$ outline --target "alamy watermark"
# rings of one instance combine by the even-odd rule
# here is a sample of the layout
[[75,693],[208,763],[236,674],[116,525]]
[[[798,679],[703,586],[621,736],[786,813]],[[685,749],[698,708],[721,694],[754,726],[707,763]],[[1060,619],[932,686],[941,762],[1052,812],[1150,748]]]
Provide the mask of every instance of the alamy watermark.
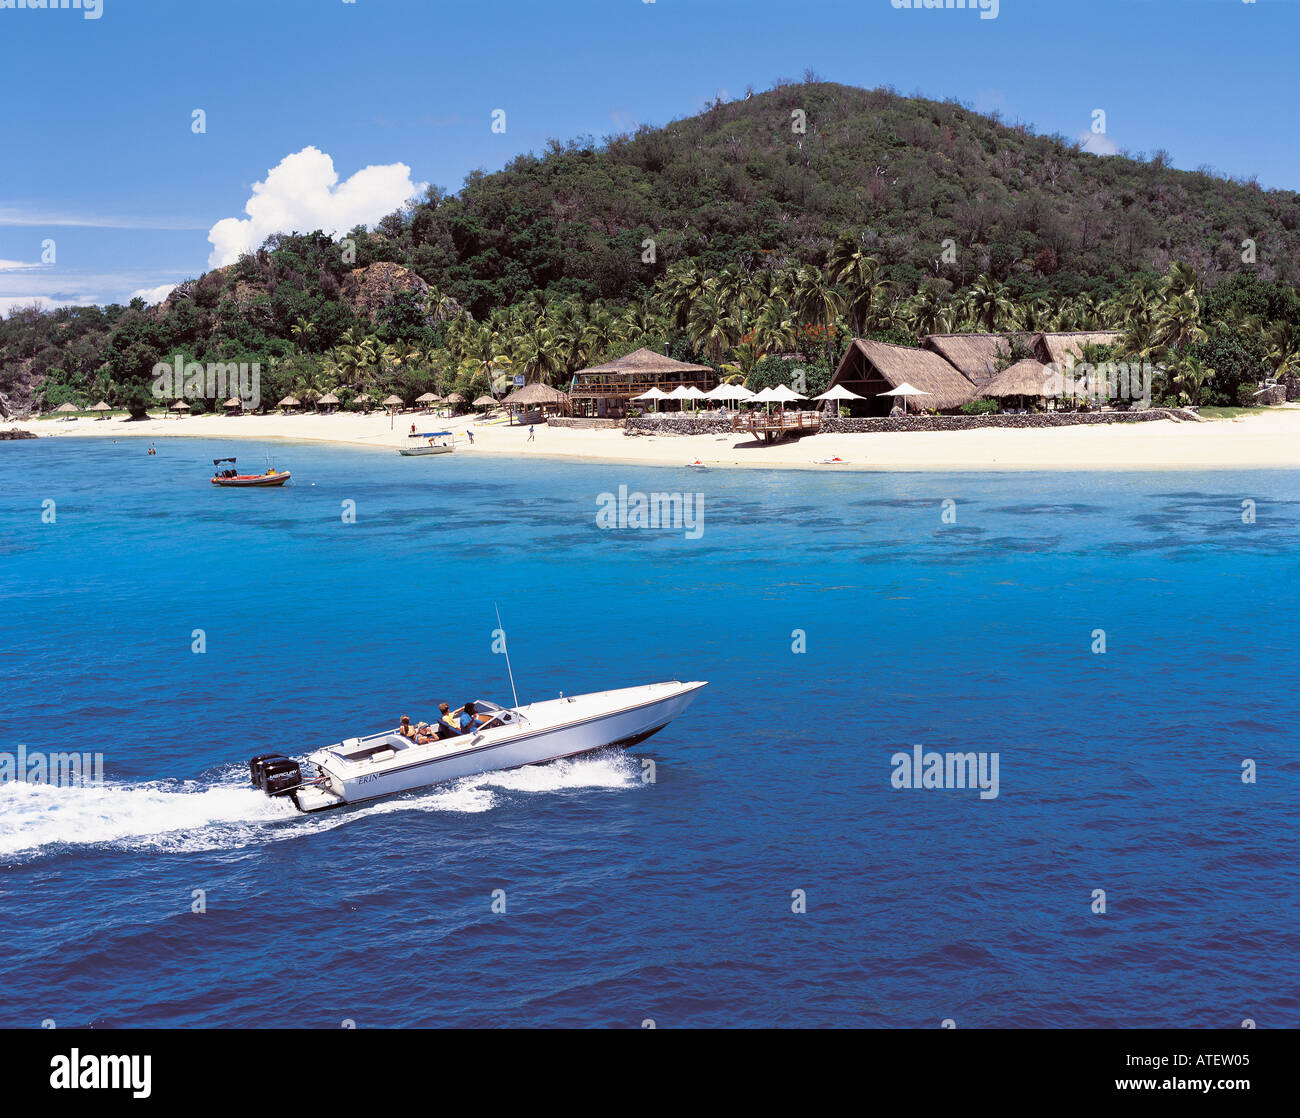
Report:
[[1100,405],[1112,400],[1127,400],[1139,403],[1144,409],[1151,406],[1153,373],[1163,370],[1163,366],[1143,363],[1105,362],[1100,364],[1076,363],[1064,366],[1053,363],[1045,366],[1044,395],[1050,398],[1081,398]]
[[35,10],[80,10],[85,20],[98,20],[103,15],[103,0],[0,0],[0,10],[16,10],[20,9]]
[[627,485],[620,485],[617,494],[606,492],[597,495],[596,525],[602,530],[619,529],[641,529],[682,531],[687,539],[700,539],[704,530],[704,493],[669,493],[629,491]]
[[29,751],[25,744],[19,744],[16,754],[0,753],[0,784],[9,783],[43,784],[61,787],[102,787],[104,782],[104,753],[90,753]]
[[998,18],[1000,7],[1000,0],[890,0],[891,6],[897,10],[979,10],[979,19],[990,20]]
[[157,399],[223,400],[228,397],[238,397],[244,408],[255,409],[260,406],[260,362],[220,363],[185,362],[182,356],[178,355],[170,362],[161,362],[154,365],[151,372],[153,377],[152,394]]
[[921,745],[914,745],[912,753],[897,752],[891,756],[891,783],[894,789],[979,789],[979,798],[983,800],[997,799],[999,792],[999,769],[1000,757],[999,753],[951,752],[925,751]]

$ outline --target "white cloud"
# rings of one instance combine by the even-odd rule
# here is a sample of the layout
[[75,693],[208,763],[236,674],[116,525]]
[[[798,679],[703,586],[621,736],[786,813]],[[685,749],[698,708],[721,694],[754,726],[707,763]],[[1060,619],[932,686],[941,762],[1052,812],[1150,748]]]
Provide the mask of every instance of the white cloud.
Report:
[[410,167],[402,163],[364,167],[341,183],[330,156],[311,146],[288,156],[268,172],[266,179],[253,185],[253,193],[244,208],[248,218],[226,218],[213,225],[207,237],[213,246],[208,262],[209,267],[221,267],[235,262],[243,252],[252,251],[273,233],[306,232],[321,229],[335,237],[360,224],[370,225],[397,209],[426,186],[412,181]]
[[32,263],[0,259],[0,271],[28,269],[40,267],[38,263]]
[[128,296],[128,302],[138,297],[143,299],[148,304],[162,303],[175,288],[177,284],[163,284],[150,288],[146,288],[134,291]]
[[55,212],[35,210],[11,205],[0,205],[0,226],[25,227],[61,226],[112,229],[170,230],[185,231],[206,228],[190,219],[147,216],[138,217]]
[[1077,138],[1083,150],[1100,156],[1109,156],[1119,154],[1119,147],[1108,135],[1096,133],[1090,130],[1079,133]]

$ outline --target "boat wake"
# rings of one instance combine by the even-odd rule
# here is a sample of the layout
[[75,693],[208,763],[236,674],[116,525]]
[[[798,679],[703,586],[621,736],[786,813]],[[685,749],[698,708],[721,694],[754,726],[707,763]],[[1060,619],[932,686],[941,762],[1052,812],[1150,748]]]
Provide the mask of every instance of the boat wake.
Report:
[[243,765],[220,771],[211,781],[165,781],[83,788],[9,782],[0,785],[0,863],[12,863],[83,847],[176,853],[228,850],[308,835],[374,816],[408,811],[476,814],[491,810],[514,794],[552,793],[591,788],[631,788],[641,785],[639,762],[623,753],[614,753],[466,777],[411,794],[308,816],[299,813],[286,801],[269,798],[248,784]]

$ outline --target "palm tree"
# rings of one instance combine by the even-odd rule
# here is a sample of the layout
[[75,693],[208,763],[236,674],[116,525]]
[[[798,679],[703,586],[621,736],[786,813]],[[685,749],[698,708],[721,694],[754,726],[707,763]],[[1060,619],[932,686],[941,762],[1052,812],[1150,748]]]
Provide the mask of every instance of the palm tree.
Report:
[[844,307],[844,297],[838,288],[828,283],[820,270],[808,265],[798,269],[794,279],[794,292],[792,302],[797,317],[804,324],[824,328],[826,332],[827,363],[833,362],[833,344],[831,338],[831,328]]
[[849,234],[842,234],[832,248],[827,261],[827,274],[832,281],[844,285],[848,293],[848,307],[854,333],[858,337],[865,333],[873,305],[885,289],[885,284],[877,280],[879,261],[866,253],[860,242]]
[[722,354],[734,345],[739,336],[735,321],[716,295],[709,293],[693,302],[687,324],[687,333],[693,345],[703,350],[716,361],[720,361]]
[[308,336],[315,332],[315,325],[304,317],[299,316],[291,327],[290,332],[296,341],[299,352],[303,352],[305,342]]
[[1171,350],[1206,341],[1207,333],[1200,325],[1200,302],[1195,294],[1175,294],[1168,297],[1156,313],[1154,324],[1156,335],[1160,343]]
[[1290,321],[1279,321],[1270,326],[1263,337],[1267,348],[1267,359],[1274,372],[1274,378],[1279,379],[1300,370],[1300,332]]
[[1201,360],[1193,356],[1185,355],[1177,363],[1173,383],[1179,390],[1180,398],[1193,405],[1199,404],[1202,391],[1207,382],[1215,376],[1215,370],[1205,367]]
[[1005,285],[985,274],[978,277],[969,290],[969,302],[971,314],[976,323],[989,333],[998,332],[1004,321],[1013,319],[1015,307],[1007,292]]

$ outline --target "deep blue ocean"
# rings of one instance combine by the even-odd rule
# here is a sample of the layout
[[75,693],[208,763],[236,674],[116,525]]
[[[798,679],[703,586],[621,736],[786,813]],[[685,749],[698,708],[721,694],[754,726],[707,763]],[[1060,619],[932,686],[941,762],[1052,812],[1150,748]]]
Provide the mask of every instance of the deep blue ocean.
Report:
[[[51,439],[0,445],[0,752],[102,751],[103,788],[0,785],[0,1026],[339,1026],[884,1027],[1219,1027],[1300,1025],[1296,612],[1300,479],[1285,472],[924,474],[724,471],[455,456],[406,460],[389,451],[282,444],[269,451],[295,478],[283,491],[224,491],[209,486],[212,457],[233,453],[260,469],[265,446],[182,439],[161,442]],[[497,603],[504,619],[520,702],[675,678],[711,681],[688,715],[631,752],[468,779],[384,802],[304,818],[247,784],[247,757],[270,749],[296,753],[478,697],[510,701],[505,661],[491,650]],[[999,755],[999,793],[893,787],[892,755],[915,747]],[[598,528],[597,496],[619,489],[704,495],[703,532]]]

